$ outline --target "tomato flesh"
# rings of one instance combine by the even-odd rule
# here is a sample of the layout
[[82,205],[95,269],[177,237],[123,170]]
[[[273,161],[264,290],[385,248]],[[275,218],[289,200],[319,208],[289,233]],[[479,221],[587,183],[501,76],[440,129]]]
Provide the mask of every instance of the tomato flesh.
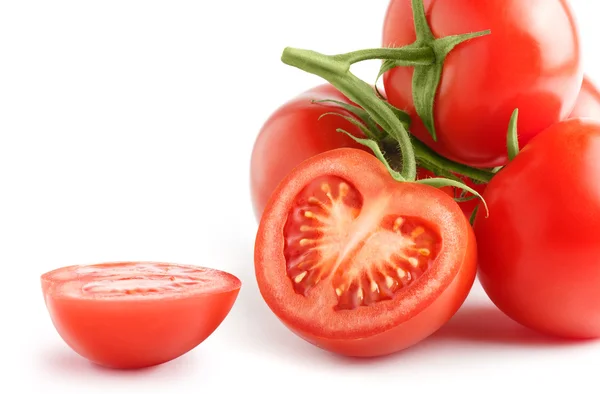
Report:
[[393,353],[416,343],[433,333],[453,315],[467,296],[475,276],[476,250],[472,229],[458,205],[444,192],[429,186],[394,181],[381,162],[368,153],[354,149],[337,149],[316,156],[304,162],[290,173],[277,188],[266,209],[260,224],[255,247],[255,268],[260,291],[269,306],[284,324],[301,337],[322,348],[344,355],[369,357]]
[[[577,27],[567,0],[423,0],[426,15],[435,38],[490,29],[492,34],[465,42],[455,47],[445,60],[435,102],[434,117],[436,123],[437,141],[433,140],[415,111],[412,94],[413,67],[396,67],[384,75],[384,86],[388,99],[394,106],[406,110],[414,120],[410,130],[415,136],[444,156],[462,163],[478,167],[504,166],[508,161],[506,149],[506,132],[511,115],[515,108],[519,108],[519,140],[523,146],[533,137],[549,126],[568,117],[575,103],[583,78],[580,43]],[[406,46],[416,39],[412,14],[411,0],[391,0],[384,22],[383,46]]]
[[298,196],[289,214],[284,233],[286,244],[284,251],[287,264],[287,272],[297,293],[305,295],[323,279],[331,278],[332,289],[337,295],[336,309],[355,309],[360,306],[372,304],[385,299],[392,299],[395,293],[409,285],[425,271],[437,252],[439,244],[438,235],[417,219],[393,215],[389,215],[373,225],[376,229],[370,232],[367,239],[356,237],[352,230],[362,208],[362,197],[356,189],[341,179],[324,177],[311,182]]
[[600,245],[597,238],[600,233],[600,188],[596,180],[600,178],[600,122],[586,119],[571,119],[552,126],[534,139],[503,169],[489,183],[484,194],[490,211],[488,219],[479,211],[474,224],[478,245],[479,279],[490,299],[507,315],[516,321],[542,333],[571,338],[600,338]]
[[65,267],[43,274],[41,280],[45,301],[53,323],[62,339],[76,352],[94,363],[113,368],[140,368],[164,363],[187,353],[206,339],[224,320],[236,300],[241,284],[235,276],[218,270],[188,265],[147,262],[116,262],[101,264]]

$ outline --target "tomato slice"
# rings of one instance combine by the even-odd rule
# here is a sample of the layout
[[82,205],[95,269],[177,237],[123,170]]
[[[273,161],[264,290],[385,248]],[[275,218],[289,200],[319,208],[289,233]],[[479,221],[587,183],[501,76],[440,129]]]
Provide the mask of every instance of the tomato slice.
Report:
[[380,161],[364,151],[348,148],[342,148],[320,154],[300,164],[281,182],[267,205],[260,223],[255,245],[255,271],[260,291],[267,304],[285,325],[302,338],[326,350],[350,356],[377,356],[393,353],[419,342],[440,328],[462,305],[474,282],[476,270],[476,247],[473,232],[462,210],[447,193],[426,185],[395,182]]
[[218,270],[190,265],[152,262],[116,262],[90,265],[67,266],[41,275],[42,289],[51,319],[59,334],[74,351],[93,362],[110,368],[140,368],[160,364],[174,359],[193,349],[214,332],[231,310],[241,287],[241,281],[231,274]]

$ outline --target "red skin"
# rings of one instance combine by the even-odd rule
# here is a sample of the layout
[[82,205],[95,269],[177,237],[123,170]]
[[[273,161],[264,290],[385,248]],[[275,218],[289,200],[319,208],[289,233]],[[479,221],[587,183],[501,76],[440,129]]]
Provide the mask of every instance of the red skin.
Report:
[[517,322],[543,333],[572,338],[600,338],[600,244],[597,239],[600,232],[600,188],[597,181],[600,177],[600,123],[587,119],[571,119],[552,126],[530,142],[508,165],[497,174],[487,186],[484,197],[489,207],[490,215],[486,220],[483,210],[479,210],[474,226],[478,247],[479,279],[490,299],[505,313]]
[[[506,132],[510,117],[515,108],[519,108],[518,127],[522,146],[547,127],[568,117],[574,106],[583,78],[579,36],[573,16],[566,0],[424,0],[426,14],[434,35],[440,37],[490,29],[492,34],[463,43],[456,47],[446,59],[434,109],[438,141],[434,142],[415,112],[412,97],[412,82],[413,69],[408,67],[396,67],[384,75],[384,85],[389,101],[397,107],[406,110],[414,120],[411,130],[415,136],[444,156],[459,162],[476,167],[495,167],[507,164]],[[383,46],[401,46],[411,44],[415,39],[411,0],[391,0],[384,24]]]
[[358,137],[364,136],[360,129],[339,116],[329,116],[318,118],[328,112],[334,112],[348,116],[352,115],[338,106],[333,106],[329,104],[312,104],[312,100],[334,99],[350,104],[349,100],[331,84],[324,84],[311,89],[301,94],[283,105],[272,114],[261,129],[252,151],[251,163],[250,186],[255,217],[259,220],[270,196],[280,181],[295,167],[303,161],[320,153],[339,148],[345,147],[368,150],[345,135],[336,131],[340,127]]
[[[364,151],[353,149],[336,149],[306,160],[285,177],[276,189],[263,214],[255,244],[255,273],[261,294],[269,307],[289,329],[307,341],[323,349],[342,355],[364,357],[381,356],[399,351],[415,344],[432,334],[450,319],[466,299],[475,278],[476,266],[476,246],[472,228],[458,205],[444,191],[425,185],[394,181],[380,161]],[[344,293],[337,294],[335,289],[349,289],[363,269],[380,269],[374,261],[386,258],[377,254],[387,247],[404,244],[392,242],[375,243],[382,231],[390,238],[391,223],[399,216],[407,219],[404,223],[417,220],[436,241],[430,244],[431,260],[427,269],[418,274],[418,279],[399,289],[393,298],[359,306],[353,309],[336,309]],[[360,196],[361,205],[350,211],[357,215],[351,222],[344,222],[340,209],[324,210],[327,220],[308,219],[298,214],[308,199],[307,191],[322,180],[340,179],[349,184],[353,196]],[[289,274],[297,265],[290,259],[307,256],[307,249],[302,249],[302,239],[319,223],[326,223],[323,238],[334,249],[317,249],[308,262],[321,262],[301,275]],[[312,277],[313,271],[324,273],[307,294],[297,293],[294,286]],[[341,260],[327,260],[322,250],[347,250]],[[347,236],[327,237],[331,229]],[[366,255],[360,251],[372,247]],[[363,292],[367,300],[368,284]],[[306,225],[310,230],[298,230]],[[332,261],[340,261],[336,268]],[[338,212],[337,216],[326,212]]]

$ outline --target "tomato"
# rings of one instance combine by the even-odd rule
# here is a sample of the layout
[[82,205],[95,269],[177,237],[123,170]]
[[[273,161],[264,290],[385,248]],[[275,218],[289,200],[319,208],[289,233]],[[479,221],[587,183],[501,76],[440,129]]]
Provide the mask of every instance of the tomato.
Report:
[[555,124],[535,138],[505,167],[489,183],[483,196],[489,207],[489,218],[485,218],[479,211],[474,224],[478,247],[479,279],[488,296],[503,312],[516,321],[537,331],[562,337],[591,338],[600,336],[600,244],[597,239],[600,232],[600,188],[597,182],[600,177],[600,123],[587,119],[572,119]]
[[335,100],[350,104],[349,100],[331,84],[324,84],[313,88],[301,94],[283,105],[274,112],[265,123],[259,133],[254,145],[251,158],[251,166],[250,183],[252,200],[255,216],[259,220],[271,194],[280,181],[295,167],[304,160],[323,152],[338,148],[347,147],[368,150],[345,135],[335,130],[341,128],[362,139],[363,134],[359,128],[348,121],[338,116],[326,116],[319,119],[324,113],[333,112],[346,116],[352,115],[338,105],[316,104],[311,100]]
[[[464,201],[458,201],[458,204],[467,218],[470,218],[474,210],[479,204],[480,200],[477,198],[471,198]],[[487,184],[475,183],[470,179],[465,177],[459,176],[465,184],[482,195]],[[453,198],[460,198],[461,196],[462,190],[449,186],[441,188],[441,189]],[[418,168],[417,173],[417,179],[423,179],[436,177],[434,173],[423,168]]]
[[418,183],[394,181],[380,161],[364,151],[348,148],[340,148],[311,157],[291,171],[277,187],[267,205],[260,223],[255,244],[255,273],[261,295],[274,314],[295,334],[320,348],[343,355],[365,357],[385,355],[404,349],[426,338],[448,321],[463,303],[473,284],[476,272],[476,246],[473,232],[467,219],[452,198],[438,189]]
[[[582,81],[583,76],[579,37],[576,24],[567,0],[424,0],[426,14],[433,34],[437,37],[480,31],[491,29],[491,34],[459,44],[446,58],[435,102],[434,115],[438,140],[434,142],[415,112],[412,96],[412,68],[396,67],[384,75],[384,87],[390,103],[408,112],[414,120],[411,130],[414,135],[442,155],[458,162],[477,167],[495,167],[507,164],[506,132],[513,109],[519,108],[520,113],[518,125],[520,142],[524,145],[534,136],[551,125],[568,117],[574,106]],[[414,42],[415,34],[412,16],[411,0],[391,0],[385,19],[383,37],[383,46],[404,46]]]
[[582,87],[575,106],[570,116],[571,118],[582,117],[587,117],[600,120],[600,92],[590,79],[586,76],[583,81]]
[[187,265],[145,262],[116,262],[108,263],[65,267],[43,274],[41,278],[43,295],[52,321],[60,336],[75,352],[93,362],[107,367],[124,369],[148,367],[172,360],[195,348],[217,329],[232,308],[242,283],[233,275],[217,270]]

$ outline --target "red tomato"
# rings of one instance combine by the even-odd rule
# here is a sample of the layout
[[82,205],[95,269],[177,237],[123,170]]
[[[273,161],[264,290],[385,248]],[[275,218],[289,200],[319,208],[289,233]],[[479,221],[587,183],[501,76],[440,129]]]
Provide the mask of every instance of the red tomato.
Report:
[[253,148],[251,160],[251,195],[256,218],[260,219],[265,206],[271,194],[281,180],[295,167],[306,159],[323,152],[338,148],[349,147],[368,150],[347,136],[336,131],[339,127],[358,137],[364,136],[358,127],[338,116],[319,117],[328,112],[335,112],[347,116],[351,114],[337,105],[315,104],[311,100],[332,99],[350,104],[349,100],[331,84],[323,84],[301,94],[283,105],[272,114],[261,129]]
[[600,337],[600,244],[597,239],[600,232],[600,188],[597,182],[600,177],[600,124],[590,120],[572,119],[554,125],[536,137],[503,169],[488,184],[484,196],[489,208],[489,218],[483,217],[483,212],[479,211],[474,224],[478,247],[479,277],[482,285],[492,301],[510,317],[524,325],[541,332],[566,337],[583,338]]
[[268,306],[290,330],[316,346],[342,355],[366,357],[389,354],[410,346],[429,336],[450,319],[464,301],[472,286],[476,271],[476,247],[473,232],[468,221],[456,203],[442,190],[416,183],[395,182],[378,159],[362,150],[343,148],[323,153],[305,161],[288,174],[276,189],[266,208],[260,223],[255,245],[255,272],[260,291]]
[[176,358],[193,349],[211,335],[227,316],[237,297],[241,283],[235,276],[221,271],[194,266],[144,262],[120,262],[81,266],[69,266],[45,273],[41,278],[43,292],[46,304],[53,323],[61,337],[75,352],[93,362],[110,368],[140,368],[160,364]]
[[[572,12],[565,0],[424,0],[426,14],[434,36],[439,37],[491,29],[491,34],[460,44],[446,58],[435,104],[434,113],[438,141],[434,142],[415,113],[412,97],[412,68],[396,67],[384,75],[384,85],[389,101],[397,107],[407,110],[415,121],[411,129],[415,136],[444,156],[459,162],[476,167],[495,167],[507,164],[506,132],[514,108],[520,109],[518,128],[522,146],[542,130],[565,118],[571,113],[582,82],[582,63],[580,57],[580,43]],[[401,46],[413,43],[415,39],[411,0],[391,0],[384,24],[383,42],[384,46]]]
[[[470,218],[474,210],[479,204],[480,200],[476,198],[465,201],[458,202],[458,204],[467,218]],[[465,184],[481,194],[485,191],[486,184],[477,184],[468,178],[464,177],[461,177],[465,183]],[[434,173],[422,168],[417,168],[417,179],[425,179],[435,177],[437,176]],[[462,190],[452,187],[444,187],[440,189],[453,198],[460,197]],[[470,193],[469,196],[473,196]]]
[[600,92],[588,77],[584,77],[583,83],[575,107],[570,116],[572,118],[583,117],[587,117],[600,120]]

